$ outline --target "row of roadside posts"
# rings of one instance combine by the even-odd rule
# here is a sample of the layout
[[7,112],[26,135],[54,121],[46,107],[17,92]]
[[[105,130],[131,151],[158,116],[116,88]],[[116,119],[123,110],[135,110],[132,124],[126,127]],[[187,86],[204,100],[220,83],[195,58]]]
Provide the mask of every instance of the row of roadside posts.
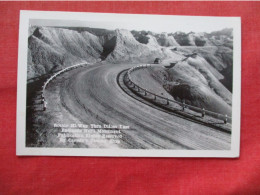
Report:
[[[146,89],[144,89],[139,86],[133,82],[131,77],[130,73],[138,69],[143,68],[147,68],[152,66],[149,64],[145,64],[147,65],[140,65],[132,68],[128,70],[127,75],[128,73],[128,81],[130,85],[133,84],[133,88],[137,87],[137,91],[140,92],[140,90],[143,90],[144,92],[144,96],[145,96],[149,93],[153,95],[154,95],[154,99],[155,101],[157,97],[162,97],[160,98],[166,99],[166,105],[169,105],[170,99],[166,98],[160,96],[150,92]],[[46,111],[47,107],[47,102],[44,96],[44,91],[49,82],[55,78],[59,75],[67,71],[78,67],[86,64],[87,63],[83,63],[75,65],[74,65],[64,69],[56,73],[52,76],[43,84],[42,88],[41,101],[43,105],[43,111]],[[184,111],[186,107],[191,107],[185,103],[184,99],[181,104],[183,112]],[[203,107],[202,109],[198,108],[199,109],[201,110],[201,115],[203,118],[206,114],[206,111]],[[224,118],[224,123],[226,124],[228,120],[228,116],[226,114]],[[170,100],[174,102],[180,104],[179,102]]]
[[[137,88],[137,91],[140,92],[141,90],[144,91],[144,95],[145,97],[148,93],[154,96],[154,101],[158,97],[166,100],[166,105],[169,105],[169,101],[174,102],[182,106],[182,111],[185,111],[185,108],[193,107],[197,109],[195,110],[200,110],[201,112],[201,117],[203,118],[206,114],[206,112],[210,112],[213,113],[213,112],[205,110],[205,108],[201,108],[203,109],[197,107],[191,106],[185,103],[185,101],[184,99],[181,103],[176,101],[170,100],[169,99],[158,95],[148,91],[148,90],[143,88],[139,86],[135,83],[133,81],[131,75],[132,72],[139,69],[143,68],[147,68],[152,66],[149,64],[145,64],[147,65],[141,65],[130,68],[127,73],[128,79],[128,83],[129,85],[133,85],[133,89]],[[228,117],[229,116],[225,115],[223,120],[224,124],[226,124],[228,120]],[[218,113],[214,113],[214,114],[219,115]]]
[[42,86],[41,98],[41,102],[43,105],[43,111],[46,111],[47,107],[47,102],[44,96],[44,92],[47,86],[50,82],[51,81],[59,75],[69,70],[71,70],[87,64],[89,63],[81,63],[79,64],[75,64],[77,65],[70,66],[66,68],[61,70],[62,71],[59,71],[53,75],[48,79],[47,80]]

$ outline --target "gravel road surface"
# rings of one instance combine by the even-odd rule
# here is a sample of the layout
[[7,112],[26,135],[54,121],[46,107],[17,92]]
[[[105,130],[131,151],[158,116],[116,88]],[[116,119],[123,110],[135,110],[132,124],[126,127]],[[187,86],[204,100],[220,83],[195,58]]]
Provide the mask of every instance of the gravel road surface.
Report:
[[[133,98],[124,92],[117,84],[117,75],[123,70],[135,66],[130,64],[105,64],[101,65],[94,65],[83,67],[70,71],[62,76],[52,81],[47,89],[47,96],[53,87],[60,89],[53,92],[61,98],[57,99],[52,96],[47,97],[47,101],[50,102],[48,109],[53,109],[51,105],[59,104],[59,108],[62,115],[72,123],[74,119],[86,124],[97,124],[126,125],[131,128],[127,130],[122,130],[123,137],[120,144],[116,146],[120,148],[157,149],[193,149],[226,150],[230,149],[231,137],[229,133],[224,132],[172,115],[149,106]],[[113,145],[105,145],[102,147],[116,147]]]

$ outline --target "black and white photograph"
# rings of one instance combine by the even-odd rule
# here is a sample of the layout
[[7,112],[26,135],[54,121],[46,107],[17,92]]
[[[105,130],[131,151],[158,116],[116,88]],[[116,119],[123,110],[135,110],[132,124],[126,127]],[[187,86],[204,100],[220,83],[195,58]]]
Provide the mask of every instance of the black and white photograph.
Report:
[[186,157],[239,157],[240,127],[241,27],[240,17],[173,16],[168,15],[117,14],[29,11],[21,11],[20,16],[17,104],[17,155],[42,155],[87,156]]

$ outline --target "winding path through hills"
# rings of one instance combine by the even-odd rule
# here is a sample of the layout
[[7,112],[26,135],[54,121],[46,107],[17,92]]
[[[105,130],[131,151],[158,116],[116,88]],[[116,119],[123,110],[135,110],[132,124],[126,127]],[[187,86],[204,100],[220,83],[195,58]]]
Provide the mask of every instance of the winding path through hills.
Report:
[[[95,124],[119,124],[131,126],[129,130],[123,130],[123,138],[119,146],[121,148],[152,148],[156,149],[160,148],[173,149],[216,149],[214,150],[230,149],[231,135],[227,133],[196,123],[184,119],[159,110],[142,103],[126,94],[118,85],[116,79],[118,74],[122,71],[133,66],[129,64],[107,64],[103,65],[93,65],[79,68],[68,72],[64,75],[52,81],[48,87],[46,96],[47,102],[50,102],[48,108],[51,112],[55,105],[60,108],[61,115],[66,115],[66,119],[70,118],[70,120],[76,119],[86,124],[94,123]],[[53,93],[53,88],[59,88],[57,96],[61,99],[53,98],[53,95],[47,95]]]

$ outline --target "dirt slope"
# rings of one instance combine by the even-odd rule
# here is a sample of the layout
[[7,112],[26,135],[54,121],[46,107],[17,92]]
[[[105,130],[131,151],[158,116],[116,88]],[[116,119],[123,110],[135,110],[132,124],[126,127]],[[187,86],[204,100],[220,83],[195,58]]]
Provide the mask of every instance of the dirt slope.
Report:
[[165,47],[174,46],[179,46],[179,45],[172,35],[168,35],[167,33],[161,33],[163,34],[158,34],[156,37],[159,44],[160,45]]
[[178,63],[172,68],[168,69],[158,67],[154,69],[156,75],[162,75],[160,80],[163,80],[163,74],[167,81],[164,81],[164,87],[175,99],[180,101],[185,100],[186,103],[202,108],[204,108],[219,113],[231,115],[231,106],[232,94],[223,86],[212,72],[205,65],[206,61],[200,59],[188,59],[187,61]]
[[233,77],[232,73],[233,65],[233,50],[228,47],[222,46],[206,46],[202,47],[192,46],[181,46],[183,47],[178,47],[178,51],[184,53],[182,54],[195,52],[199,54],[199,56],[204,58],[208,63],[206,65],[221,83],[231,92],[232,92],[232,77]]
[[115,63],[124,62],[140,62],[151,61],[157,57],[163,57],[165,56],[161,50],[160,48],[156,48],[154,47],[154,43],[151,43],[151,45],[147,44],[143,44],[137,41],[131,33],[130,31],[121,29],[117,29],[116,32],[115,41],[115,45],[113,51],[107,56],[106,61]]
[[[96,62],[102,60],[106,62],[115,63],[129,62],[134,63],[152,63],[154,59],[159,57],[163,60],[162,65],[168,65],[174,62],[185,60],[173,68],[151,73],[151,75],[159,82],[161,89],[154,87],[165,94],[165,81],[159,78],[166,73],[168,75],[167,86],[168,93],[174,97],[181,100],[186,98],[186,101],[193,105],[207,108],[213,111],[220,112],[224,114],[231,114],[232,86],[232,79],[233,53],[232,49],[223,45],[203,46],[208,44],[212,38],[220,43],[227,39],[232,39],[231,31],[215,32],[211,34],[190,32],[189,34],[178,32],[171,34],[164,33],[159,34],[143,31],[139,32],[120,29],[114,31],[110,31],[103,29],[95,29],[87,28],[73,29],[49,27],[31,27],[28,42],[28,78],[31,78],[54,72],[66,66],[81,62]],[[139,77],[145,83],[152,84],[150,77],[143,78]],[[185,57],[194,52],[198,53],[197,57]],[[194,45],[192,46],[179,46],[173,36],[175,36],[180,45]],[[176,87],[176,83],[181,84]]]
[[[214,149],[230,149],[230,134],[213,129],[169,114],[158,110],[133,99],[121,90],[116,83],[116,76],[123,70],[132,66],[132,65],[123,64],[123,65],[116,64],[112,65],[92,66],[69,72],[65,79],[61,77],[54,81],[49,87],[46,93],[47,100],[49,103],[49,114],[62,113],[61,115],[52,117],[49,122],[51,123],[58,120],[70,122],[73,123],[75,117],[81,122],[87,124],[91,123],[98,124],[121,124],[130,126],[130,130],[123,131],[123,138],[119,146],[121,148],[158,149]],[[61,143],[53,142],[55,143],[48,143],[50,148],[54,145],[58,145],[62,147]],[[55,137],[55,132],[48,132],[50,136]],[[114,146],[104,146],[103,147],[109,147],[113,148]],[[84,146],[87,147],[96,147],[94,146]],[[76,145],[70,147],[79,147]],[[56,109],[54,112],[52,109]]]
[[90,62],[94,62],[98,60],[100,55],[103,51],[103,48],[99,42],[99,38],[94,35],[90,33],[85,31],[80,33],[76,31],[67,29],[48,27],[37,27],[31,35],[28,40],[28,46],[30,51],[28,53],[28,60],[29,64],[28,71],[28,78],[40,76],[46,73],[49,73],[58,69],[62,67],[85,61]]
[[[211,34],[190,32],[189,34],[178,32],[169,34],[165,33],[158,34],[147,31],[130,31],[121,29],[113,30],[86,28],[41,27],[31,26],[29,30],[30,36],[28,39],[28,78],[36,77],[59,70],[63,67],[71,65],[80,62],[96,62],[102,60],[112,63],[129,62],[138,62],[149,63],[153,62],[155,58],[160,58],[165,61],[179,60],[179,56],[183,56],[189,53],[196,52],[200,54],[210,65],[211,72],[215,75],[217,79],[221,79],[223,84],[232,92],[232,84],[230,84],[232,79],[232,49],[224,45],[226,39],[232,40],[232,35],[229,30],[219,32],[215,32]],[[202,46],[209,45],[210,42],[214,46]],[[187,47],[182,45],[193,45]]]

